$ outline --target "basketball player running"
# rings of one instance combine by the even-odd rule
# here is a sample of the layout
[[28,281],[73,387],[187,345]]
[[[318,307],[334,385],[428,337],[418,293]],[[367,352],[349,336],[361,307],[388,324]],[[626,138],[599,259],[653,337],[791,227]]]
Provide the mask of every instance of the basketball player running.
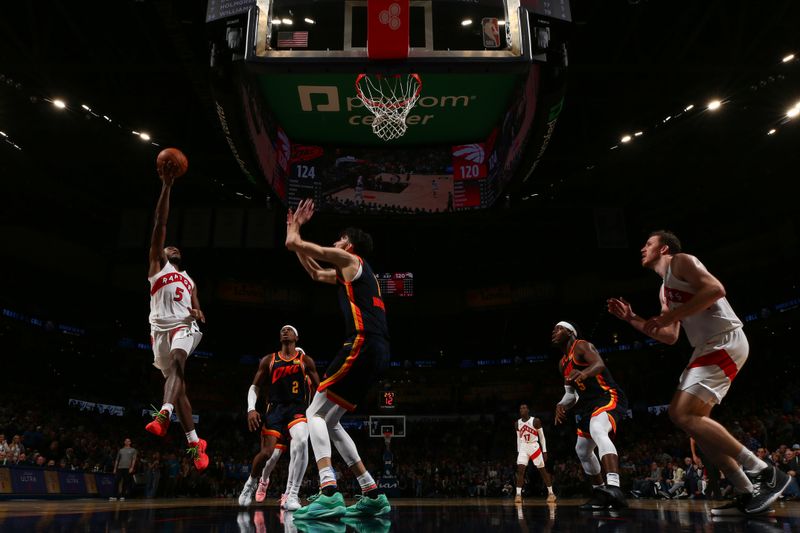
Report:
[[518,453],[517,462],[516,489],[515,503],[522,503],[522,490],[525,472],[528,462],[532,461],[537,468],[548,490],[547,503],[556,502],[556,497],[553,492],[551,477],[544,466],[547,459],[546,442],[540,418],[530,417],[528,405],[524,403],[519,408],[520,417],[515,424],[515,432],[517,436],[517,449]]
[[651,234],[641,250],[643,266],[656,272],[664,280],[659,294],[661,314],[648,320],[635,314],[629,303],[622,298],[608,299],[608,312],[632,325],[635,329],[663,343],[672,344],[677,343],[682,325],[694,350],[687,367],[682,374],[668,411],[671,420],[693,438],[711,461],[719,467],[738,493],[736,499],[728,505],[712,510],[712,514],[756,514],[765,512],[791,482],[791,478],[780,470],[765,463],[739,442],[721,425],[710,418],[711,409],[725,397],[733,380],[748,358],[749,346],[739,319],[725,297],[726,293],[722,283],[712,275],[695,256],[682,253],[679,239],[672,232],[656,231]]
[[[297,329],[290,325],[284,325],[280,331],[281,350],[262,359],[247,396],[248,408],[248,425],[251,432],[261,428],[261,448],[254,458],[250,476],[246,482],[239,497],[239,505],[244,506],[250,505],[256,492],[265,463],[272,457],[279,439],[287,440],[287,433],[291,438],[290,461],[285,501],[281,506],[287,510],[293,511],[300,508],[298,493],[308,462],[308,431],[305,413],[308,402],[307,377],[316,386],[319,380],[314,361],[295,347],[298,335]],[[259,392],[262,387],[267,389],[269,399],[263,421],[255,407]]]
[[[560,349],[563,354],[559,366],[565,381],[565,394],[556,407],[554,423],[559,424],[566,420],[566,411],[575,407],[577,424],[576,452],[586,474],[591,480],[593,488],[592,498],[579,508],[585,510],[618,509],[627,507],[627,502],[619,483],[619,457],[612,438],[616,431],[617,421],[624,417],[627,410],[627,402],[624,392],[618,387],[597,350],[591,343],[578,338],[577,328],[570,323],[562,321],[555,326],[551,336],[552,344]],[[606,472],[605,485],[601,474],[601,463]],[[598,452],[595,456],[595,447]]]
[[157,163],[157,171],[163,183],[155,214],[155,220],[149,255],[150,309],[151,341],[154,354],[154,366],[161,370],[165,380],[163,405],[146,427],[147,431],[161,437],[167,434],[172,412],[176,412],[189,444],[188,450],[198,471],[204,470],[209,464],[206,441],[197,436],[192,416],[192,409],[186,392],[185,369],[186,360],[196,348],[202,336],[196,321],[206,322],[200,306],[195,283],[181,267],[182,257],[180,251],[174,246],[164,247],[169,209],[170,194],[177,169],[171,161]]
[[[295,212],[288,211],[286,245],[289,250],[296,252],[302,265],[314,280],[338,286],[339,301],[345,320],[346,338],[342,347],[327,370],[307,411],[311,440],[320,476],[320,494],[310,499],[311,503],[295,512],[295,519],[310,519],[346,517],[373,517],[387,514],[391,508],[386,496],[378,493],[377,484],[364,466],[353,441],[340,424],[340,419],[345,412],[354,410],[357,403],[363,399],[376,378],[380,367],[389,359],[388,331],[384,306],[377,280],[371,268],[358,254],[370,253],[373,241],[367,233],[355,228],[346,229],[332,247],[324,247],[300,238],[300,227],[310,219],[314,212],[313,200],[303,200]],[[358,480],[363,494],[356,503],[345,509],[343,497],[338,490],[331,459],[331,440]],[[316,261],[321,261],[332,266],[323,267]]]

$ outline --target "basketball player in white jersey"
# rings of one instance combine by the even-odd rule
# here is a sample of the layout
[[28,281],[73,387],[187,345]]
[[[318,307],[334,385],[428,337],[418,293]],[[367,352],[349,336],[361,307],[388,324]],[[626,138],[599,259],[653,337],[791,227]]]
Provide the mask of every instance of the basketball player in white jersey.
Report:
[[547,454],[545,437],[540,418],[530,417],[528,405],[524,403],[519,408],[520,417],[515,424],[515,430],[517,437],[517,448],[518,454],[517,461],[516,490],[515,503],[522,503],[522,489],[526,467],[531,460],[537,468],[548,490],[547,503],[556,502],[556,497],[552,489],[551,475],[546,470],[545,465]]
[[725,397],[733,380],[748,358],[749,345],[740,321],[727,301],[724,287],[703,265],[696,257],[681,252],[680,240],[669,231],[656,231],[651,234],[641,250],[643,266],[655,271],[664,280],[659,295],[662,309],[660,315],[647,320],[635,314],[628,302],[621,298],[608,299],[609,312],[656,340],[669,344],[677,343],[682,325],[694,350],[688,365],[680,377],[678,388],[669,406],[669,416],[674,423],[693,437],[711,461],[719,467],[738,493],[736,499],[728,505],[712,510],[712,514],[719,515],[740,513],[755,514],[766,512],[792,480],[789,476],[773,466],[769,466],[739,442],[721,425],[710,418],[711,409]]
[[161,192],[156,208],[154,225],[149,256],[150,308],[151,341],[154,354],[154,366],[160,369],[165,379],[163,405],[146,427],[147,431],[158,436],[165,436],[174,410],[185,432],[189,446],[188,450],[198,471],[204,470],[210,462],[206,453],[207,442],[198,437],[194,425],[191,406],[187,396],[184,371],[186,360],[196,347],[202,336],[196,321],[206,322],[200,306],[195,283],[181,267],[181,252],[174,246],[164,247],[169,209],[170,192],[175,178],[175,168],[170,161],[158,164],[157,171],[163,183]]

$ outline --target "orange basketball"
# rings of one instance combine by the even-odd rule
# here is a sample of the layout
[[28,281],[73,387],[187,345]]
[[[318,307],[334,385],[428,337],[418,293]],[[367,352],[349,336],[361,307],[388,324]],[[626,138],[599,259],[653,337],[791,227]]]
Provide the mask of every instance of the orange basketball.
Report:
[[158,154],[157,161],[157,166],[168,161],[171,161],[176,170],[174,177],[176,178],[185,174],[188,169],[188,160],[184,154],[179,149],[173,148],[165,148]]

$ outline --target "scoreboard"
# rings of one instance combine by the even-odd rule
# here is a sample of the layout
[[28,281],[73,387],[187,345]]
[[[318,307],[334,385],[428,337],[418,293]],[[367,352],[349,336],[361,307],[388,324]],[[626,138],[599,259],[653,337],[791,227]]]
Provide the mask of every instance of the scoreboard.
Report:
[[405,297],[409,297],[413,296],[413,273],[409,272],[396,272],[394,273],[380,273],[376,274],[382,295]]

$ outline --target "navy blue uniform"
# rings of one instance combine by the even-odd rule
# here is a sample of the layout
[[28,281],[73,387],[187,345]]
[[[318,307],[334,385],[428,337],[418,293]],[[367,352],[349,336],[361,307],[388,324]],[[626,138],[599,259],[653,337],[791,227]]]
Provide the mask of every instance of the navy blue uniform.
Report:
[[262,427],[262,435],[270,435],[284,440],[288,438],[288,429],[298,423],[307,421],[305,414],[308,401],[308,392],[303,354],[297,350],[292,358],[288,359],[279,352],[271,354],[268,395],[268,404]]
[[361,268],[360,275],[350,283],[337,276],[338,295],[340,307],[344,316],[346,339],[342,347],[328,368],[318,388],[318,392],[327,391],[328,397],[332,401],[350,411],[363,399],[376,379],[381,368],[388,362],[389,356],[388,330],[384,304],[377,279],[369,265],[358,256]]

